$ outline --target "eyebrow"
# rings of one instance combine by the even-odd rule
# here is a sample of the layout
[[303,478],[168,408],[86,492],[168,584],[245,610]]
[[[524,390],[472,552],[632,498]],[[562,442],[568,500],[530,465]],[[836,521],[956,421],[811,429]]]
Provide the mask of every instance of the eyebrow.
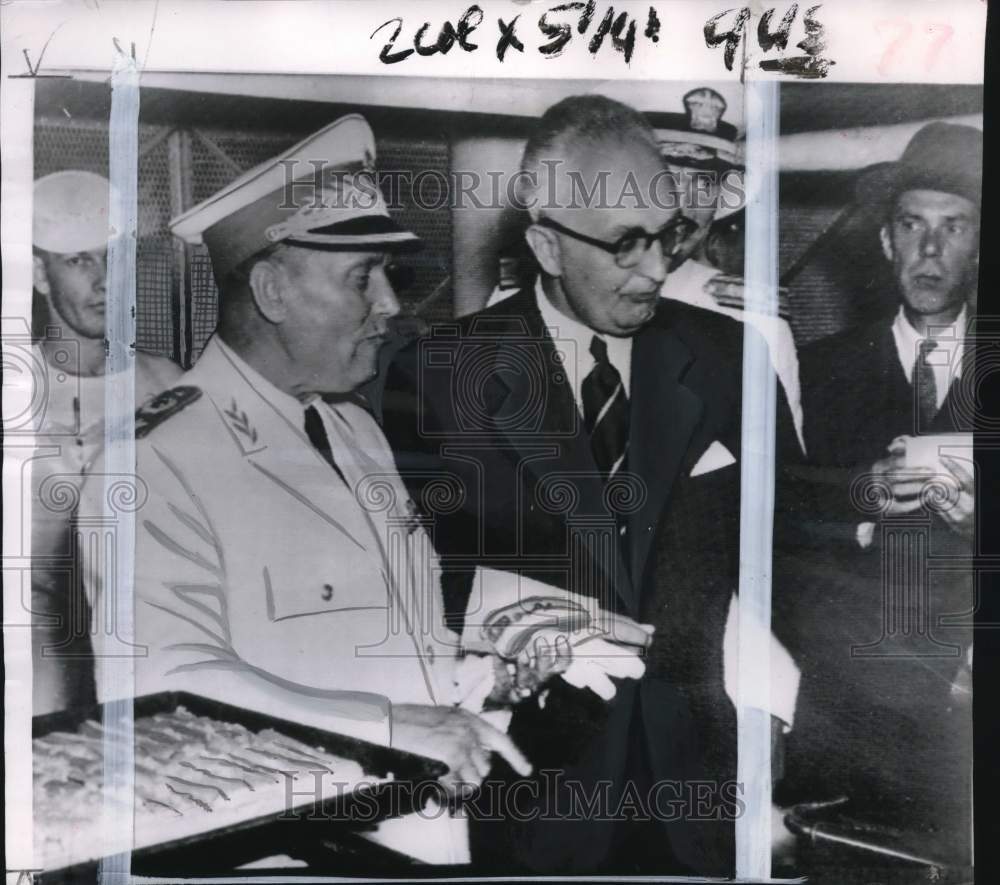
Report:
[[670,225],[669,221],[655,230],[651,231],[639,224],[625,225],[622,224],[612,227],[608,234],[609,241],[616,241],[629,234],[636,235],[646,235],[658,233]]
[[641,232],[646,233],[645,228],[637,224],[628,225],[618,224],[611,228],[608,234],[610,239],[614,240],[628,234]]
[[[959,213],[959,214],[944,216],[943,222],[948,223],[959,221],[966,222],[970,224],[977,223],[975,217],[966,213]],[[910,212],[899,212],[894,217],[894,221],[901,221],[910,220],[925,221],[924,216],[918,213]]]
[[387,256],[383,253],[371,253],[359,259],[351,264],[349,270],[353,271],[360,268],[371,269],[386,262]]

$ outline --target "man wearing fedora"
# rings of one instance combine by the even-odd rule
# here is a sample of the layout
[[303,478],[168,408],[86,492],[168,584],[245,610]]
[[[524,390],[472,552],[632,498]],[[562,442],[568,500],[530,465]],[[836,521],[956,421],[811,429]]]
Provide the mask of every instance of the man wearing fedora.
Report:
[[972,376],[972,349],[967,343],[977,283],[983,135],[969,126],[931,123],[916,132],[899,161],[868,168],[858,183],[857,198],[875,214],[882,252],[891,269],[897,304],[892,314],[861,328],[853,328],[803,349],[802,370],[805,431],[811,475],[802,515],[802,549],[784,564],[801,576],[775,604],[775,619],[786,622],[799,644],[798,656],[803,672],[796,731],[790,737],[787,782],[805,798],[820,799],[843,793],[872,816],[892,816],[898,828],[945,832],[940,849],[960,862],[969,851],[971,728],[970,684],[974,494],[971,452],[971,396],[962,389]]
[[[34,311],[39,323],[35,353],[40,376],[34,381],[45,397],[36,428],[37,449],[32,459],[32,515],[33,711],[36,715],[94,700],[93,667],[83,596],[72,569],[73,500],[104,443],[104,397],[106,385],[105,324],[110,182],[98,174],[80,170],[62,170],[37,179],[33,192],[33,269]],[[135,401],[140,405],[171,385],[183,371],[170,359],[138,350],[135,355]]]

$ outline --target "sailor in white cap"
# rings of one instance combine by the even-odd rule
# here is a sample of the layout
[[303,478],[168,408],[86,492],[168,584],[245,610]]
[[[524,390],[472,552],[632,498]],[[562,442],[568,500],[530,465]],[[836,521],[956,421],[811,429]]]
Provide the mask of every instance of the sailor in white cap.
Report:
[[[65,560],[70,555],[69,536],[73,513],[67,503],[77,498],[79,487],[104,441],[106,263],[110,181],[92,172],[65,170],[38,179],[34,185],[33,242],[33,287],[47,320],[37,343],[38,364],[46,373],[36,381],[44,386],[45,403],[36,428],[37,451],[33,460],[33,610],[35,614],[33,694],[35,715],[92,698],[93,662],[88,659],[89,639],[80,625],[78,588],[72,586]],[[171,360],[139,351],[135,360],[135,402],[141,403],[172,384],[182,371]]]
[[678,179],[682,213],[691,223],[690,234],[683,240],[674,256],[670,273],[661,290],[663,296],[722,313],[752,324],[768,342],[771,359],[789,404],[799,442],[803,446],[801,401],[796,350],[790,326],[783,316],[769,316],[744,310],[742,274],[735,276],[725,274],[713,265],[706,251],[713,223],[741,210],[745,202],[742,149],[738,126],[722,119],[729,107],[723,95],[711,87],[698,87],[683,95],[684,112],[651,115],[661,153],[667,166]]
[[[393,254],[420,245],[417,236],[394,223],[372,174],[376,147],[371,129],[360,115],[348,115],[256,168],[171,223],[174,234],[207,247],[220,290],[220,323],[197,363],[173,390],[138,415],[136,461],[144,498],[136,514],[135,641],[148,650],[134,661],[136,694],[180,689],[439,758],[451,767],[445,782],[478,781],[487,773],[494,751],[524,774],[531,768],[505,733],[478,714],[486,697],[506,695],[503,666],[488,657],[458,656],[458,637],[444,626],[438,567],[428,533],[417,519],[382,431],[353,393],[374,375],[388,322],[400,309],[389,279]],[[385,822],[372,837],[424,859],[442,863],[468,861],[464,821],[441,810]],[[96,557],[87,561],[88,595],[97,613],[116,603]],[[112,682],[114,637],[102,635],[97,694],[105,700]],[[96,489],[81,507],[99,514],[102,503]]]

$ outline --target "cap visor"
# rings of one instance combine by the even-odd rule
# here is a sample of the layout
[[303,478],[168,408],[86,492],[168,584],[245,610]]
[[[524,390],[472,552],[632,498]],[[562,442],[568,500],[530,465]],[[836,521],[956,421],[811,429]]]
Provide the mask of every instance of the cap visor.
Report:
[[423,247],[423,241],[415,234],[399,226],[389,217],[381,215],[357,218],[296,234],[283,240],[290,245],[330,251],[382,251],[401,252],[417,251]]
[[721,157],[703,158],[695,158],[660,152],[665,161],[675,166],[700,170],[717,172],[740,171],[745,171],[745,165],[727,160]]

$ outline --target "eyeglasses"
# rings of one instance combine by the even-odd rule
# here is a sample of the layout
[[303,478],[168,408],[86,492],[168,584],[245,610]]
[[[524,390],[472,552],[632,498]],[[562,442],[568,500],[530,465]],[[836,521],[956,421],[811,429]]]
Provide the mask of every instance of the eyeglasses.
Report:
[[563,225],[548,217],[542,217],[536,222],[539,226],[546,227],[612,254],[617,265],[622,268],[629,268],[638,265],[654,241],[659,241],[664,257],[668,258],[672,256],[680,243],[692,234],[697,225],[685,217],[678,215],[659,230],[651,233],[642,228],[634,228],[627,231],[615,241],[611,242],[588,236]]
[[414,284],[416,277],[416,268],[408,264],[399,264],[395,262],[390,262],[385,265],[384,269],[387,278],[394,291],[398,294],[409,290]]

